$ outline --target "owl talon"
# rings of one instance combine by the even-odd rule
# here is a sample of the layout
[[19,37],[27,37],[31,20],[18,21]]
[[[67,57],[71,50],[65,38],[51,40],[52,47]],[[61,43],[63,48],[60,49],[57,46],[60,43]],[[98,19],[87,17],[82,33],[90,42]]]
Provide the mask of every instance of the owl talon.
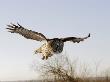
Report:
[[43,56],[42,59],[43,61],[45,58],[45,56]]
[[48,57],[48,56],[46,56],[45,58],[47,61]]

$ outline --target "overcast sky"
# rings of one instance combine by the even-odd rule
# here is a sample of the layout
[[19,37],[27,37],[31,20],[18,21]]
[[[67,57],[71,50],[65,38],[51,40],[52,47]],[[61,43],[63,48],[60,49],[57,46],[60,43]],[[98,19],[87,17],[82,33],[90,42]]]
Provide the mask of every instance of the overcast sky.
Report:
[[60,37],[77,36],[82,37],[88,35],[88,33],[91,33],[91,37],[83,42],[79,43],[80,44],[75,44],[67,42],[65,45],[63,54],[64,53],[66,52],[68,56],[72,59],[73,59],[77,58],[79,62],[85,62],[92,66],[93,64],[97,62],[101,62],[101,69],[99,70],[103,70],[110,67],[110,0],[0,0],[0,80],[16,80],[33,79],[37,78],[38,74],[34,72],[31,68],[31,64],[36,61],[37,62],[43,62],[40,55],[32,55],[34,54],[34,50],[40,47],[41,43],[32,40],[28,40],[21,36],[16,34],[12,34],[8,32],[5,28],[8,26],[5,26],[11,22],[16,24],[18,22],[23,26],[26,28],[37,31],[42,33],[46,36],[50,38],[56,37]]

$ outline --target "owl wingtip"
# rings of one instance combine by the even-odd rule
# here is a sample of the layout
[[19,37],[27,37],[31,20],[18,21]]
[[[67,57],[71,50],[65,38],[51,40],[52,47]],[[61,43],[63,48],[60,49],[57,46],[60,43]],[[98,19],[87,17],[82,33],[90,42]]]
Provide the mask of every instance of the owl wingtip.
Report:
[[88,36],[89,38],[90,36],[90,32]]

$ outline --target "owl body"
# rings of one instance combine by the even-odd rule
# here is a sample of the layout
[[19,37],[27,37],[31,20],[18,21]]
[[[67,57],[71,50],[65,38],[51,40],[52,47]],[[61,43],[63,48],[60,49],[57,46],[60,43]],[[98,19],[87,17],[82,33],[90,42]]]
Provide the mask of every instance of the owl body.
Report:
[[45,43],[38,49],[34,52],[37,53],[42,53],[43,58],[41,59],[48,59],[49,56],[50,58],[53,54],[57,54],[62,52],[63,50],[64,43],[61,39],[55,38],[54,39],[50,39]]

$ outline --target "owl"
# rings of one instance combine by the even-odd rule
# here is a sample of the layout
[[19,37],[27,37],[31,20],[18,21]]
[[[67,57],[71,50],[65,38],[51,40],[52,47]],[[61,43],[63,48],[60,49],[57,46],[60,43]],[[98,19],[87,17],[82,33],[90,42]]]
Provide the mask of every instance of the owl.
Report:
[[45,60],[49,59],[47,58],[50,57],[54,54],[58,54],[62,52],[63,51],[64,43],[65,42],[70,41],[74,43],[80,43],[78,42],[83,41],[89,37],[90,37],[90,33],[89,32],[88,36],[80,38],[78,37],[73,37],[59,38],[53,38],[51,39],[47,38],[41,33],[30,30],[29,30],[25,28],[19,24],[17,22],[17,25],[10,23],[12,24],[6,25],[9,27],[5,29],[9,29],[7,30],[12,33],[16,33],[21,35],[28,39],[37,40],[35,41],[40,41],[41,43],[41,41],[45,42],[41,47],[35,50],[35,54],[40,53],[41,53],[43,61],[45,58]]

